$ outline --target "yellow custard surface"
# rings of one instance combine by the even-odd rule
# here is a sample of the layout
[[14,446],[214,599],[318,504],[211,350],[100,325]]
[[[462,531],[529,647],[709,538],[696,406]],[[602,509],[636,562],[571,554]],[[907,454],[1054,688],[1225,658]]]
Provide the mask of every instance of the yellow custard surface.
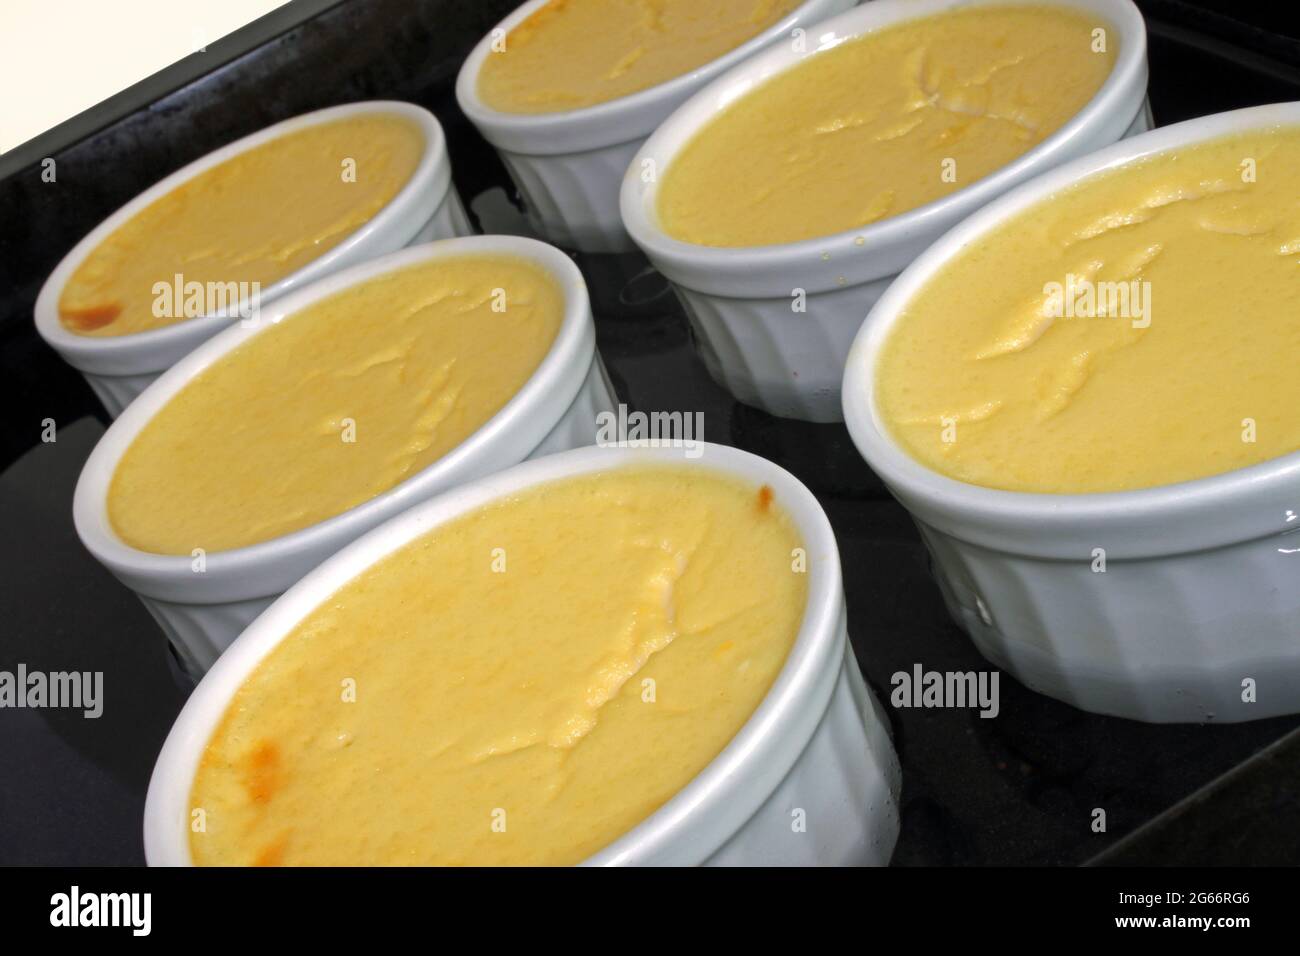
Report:
[[505,34],[504,45],[488,55],[478,75],[478,95],[488,107],[504,113],[535,114],[579,109],[627,96],[690,72],[722,56],[761,33],[800,5],[800,0],[594,0],[552,0]]
[[921,463],[959,481],[1001,489],[1051,493],[1123,491],[1170,484],[1226,472],[1300,450],[1300,126],[1268,129],[1168,151],[1094,176],[1034,206],[980,239],[934,276],[906,306],[879,353],[875,400],[884,425],[903,447]]
[[961,9],[890,25],[822,51],[746,93],[696,133],[667,166],[656,201],[658,221],[670,236],[695,245],[745,247],[794,242],[856,229],[919,207],[976,182],[1036,146],[1072,118],[1102,86],[1114,64],[1118,37],[1103,20],[1071,10],[1034,4]]
[[321,123],[275,138],[234,156],[179,185],[128,219],[96,246],[69,277],[58,301],[59,320],[66,329],[84,336],[122,336],[161,328],[196,316],[185,311],[181,296],[164,296],[160,285],[183,289],[222,285],[235,292],[259,284],[261,292],[343,242],[383,209],[408,182],[426,149],[424,134],[414,122],[394,114],[376,113]]
[[331,518],[390,489],[441,458],[497,413],[533,374],[553,344],[565,312],[564,291],[544,268],[521,258],[494,255],[442,257],[382,275],[309,305],[258,333],[199,373],[148,422],[121,458],[109,486],[108,511],[113,529],[129,546],[171,555],[227,550],[265,541]]
[[580,862],[639,823],[685,786],[728,744],[766,695],[797,638],[808,598],[797,529],[772,491],[705,468],[646,464],[558,480],[472,511],[406,545],[337,590],[275,646],[238,691],[201,758],[190,796],[205,828],[190,835],[192,858],[198,864],[371,865],[562,865]]

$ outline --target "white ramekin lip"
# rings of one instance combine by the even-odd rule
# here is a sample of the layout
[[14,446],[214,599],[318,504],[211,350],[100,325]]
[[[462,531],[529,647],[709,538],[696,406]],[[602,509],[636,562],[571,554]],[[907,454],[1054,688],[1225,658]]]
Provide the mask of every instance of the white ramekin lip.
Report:
[[777,36],[815,18],[816,10],[826,5],[826,0],[806,0],[782,19],[739,46],[689,72],[633,94],[579,109],[552,113],[524,114],[506,113],[487,106],[478,96],[477,83],[480,70],[491,50],[495,30],[509,31],[551,0],[528,0],[505,17],[476,45],[460,68],[455,88],[458,104],[469,119],[493,144],[504,149],[538,155],[581,152],[641,138],[652,131],[667,110],[696,87],[724,71],[772,41]]
[[726,812],[728,793],[740,784],[741,775],[762,765],[776,752],[796,757],[808,741],[781,738],[782,730],[826,709],[843,654],[838,623],[844,607],[837,543],[828,520],[813,494],[790,473],[764,458],[727,446],[702,443],[703,454],[693,459],[683,449],[588,447],[529,461],[447,492],[406,511],[363,536],[310,572],[250,625],[221,656],[190,697],[173,726],[157,760],[147,794],[144,823],[145,851],[150,865],[190,864],[188,837],[188,798],[198,761],[235,692],[276,644],[327,597],[367,568],[410,541],[463,514],[523,490],[567,478],[644,465],[673,465],[719,472],[773,488],[775,501],[792,517],[810,559],[807,603],[799,633],[780,672],[754,712],[724,749],[666,804],[585,862],[597,865],[633,862],[657,854],[678,834],[684,821],[701,812]]
[[[890,249],[922,235],[952,217],[964,217],[1040,167],[1047,168],[1055,156],[1116,110],[1125,106],[1130,120],[1141,108],[1146,86],[1146,22],[1131,0],[874,0],[817,24],[819,40],[802,53],[781,46],[768,49],[732,68],[701,89],[660,125],[634,158],[621,188],[620,207],[624,226],[635,242],[656,262],[697,275],[714,274],[736,279],[780,275],[782,282],[792,268],[832,275],[825,288],[834,287],[843,272],[853,281],[867,281],[892,274],[892,263],[878,260],[882,249]],[[790,70],[807,58],[879,28],[963,7],[1021,5],[1065,6],[1101,14],[1119,34],[1119,49],[1110,73],[1096,93],[1070,120],[1034,147],[983,178],[937,200],[856,229],[794,242],[748,247],[718,247],[699,245],[673,238],[661,228],[654,210],[659,188],[675,155],[725,107],[777,74]],[[645,184],[637,173],[643,161],[654,158],[658,168],[654,181]]]
[[[1019,549],[1048,557],[1079,556],[1072,535],[1084,529],[1099,543],[1103,535],[1130,557],[1173,553],[1204,547],[1208,537],[1221,545],[1277,532],[1300,494],[1300,451],[1210,477],[1132,491],[1073,494],[1028,493],[988,488],[951,479],[923,465],[901,448],[881,422],[876,404],[875,372],[879,351],[906,304],[927,281],[972,242],[1024,210],[1093,175],[1157,153],[1242,132],[1300,124],[1300,102],[1259,106],[1201,117],[1140,134],[1053,169],[1008,192],[951,229],[908,267],[879,299],[859,330],[848,356],[842,392],[846,424],[853,441],[869,465],[906,502],[961,523],[967,536],[1002,548],[1016,542]],[[1232,522],[1211,523],[1196,519],[1213,514],[1233,516]]]
[[267,288],[262,294],[268,300],[313,280],[375,233],[386,228],[412,206],[424,204],[436,207],[451,185],[450,168],[443,130],[431,111],[404,101],[377,100],[345,104],[291,117],[218,148],[163,178],[116,210],[70,250],[47,279],[38,296],[34,311],[36,328],[43,339],[74,365],[82,358],[97,364],[118,358],[125,362],[138,353],[149,354],[183,345],[201,330],[215,330],[232,321],[227,315],[199,316],[159,328],[122,336],[95,337],[79,335],[64,328],[58,317],[58,302],[65,283],[88,255],[107,237],[130,218],[179,185],[238,154],[300,129],[361,114],[396,114],[414,122],[425,137],[425,151],[405,185],[384,207],[342,242]]
[[[477,254],[512,255],[538,263],[560,283],[565,299],[564,317],[549,351],[524,384],[500,410],[440,459],[394,487],[349,510],[308,527],[257,544],[207,555],[205,577],[243,575],[279,561],[318,553],[332,542],[348,541],[372,525],[376,514],[407,507],[447,474],[456,472],[462,462],[481,453],[511,421],[535,412],[540,404],[565,391],[570,402],[580,389],[596,349],[587,290],[580,272],[565,253],[535,239],[510,236],[471,236],[414,245],[326,276],[263,307],[258,325],[247,329],[236,325],[214,336],[176,363],[144,391],[105,432],[87,460],[74,492],[74,522],[83,544],[111,570],[159,582],[179,582],[193,579],[190,556],[156,554],[135,549],[116,536],[107,517],[107,497],[116,466],[137,435],[178,392],[214,362],[291,314],[351,286],[429,260]],[[579,367],[583,376],[568,374]]]

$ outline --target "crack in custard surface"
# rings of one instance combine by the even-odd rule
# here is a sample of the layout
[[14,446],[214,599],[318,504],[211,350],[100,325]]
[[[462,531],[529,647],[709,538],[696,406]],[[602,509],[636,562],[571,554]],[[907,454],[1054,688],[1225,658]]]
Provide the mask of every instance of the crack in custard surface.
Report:
[[380,495],[443,457],[498,412],[528,380],[551,348],[564,316],[564,294],[551,275],[530,261],[508,256],[456,256],[436,259],[379,276],[305,307],[218,359],[175,395],[141,431],[117,465],[108,493],[108,515],[116,533],[131,546],[156,553],[190,555],[196,547],[210,552],[248,546],[316,524]]
[[[705,246],[744,247],[799,241],[859,228],[920,206],[976,182],[1036,146],[1072,118],[1097,92],[1113,68],[1119,35],[1102,20],[1063,8],[1028,5],[961,9],[888,26],[816,54],[744,95],[697,132],[667,166],[657,201],[657,215],[665,231],[676,239]],[[1106,29],[1105,51],[1093,52],[1095,29]]]
[[306,617],[262,662],[235,696],[204,754],[192,788],[191,805],[204,810],[207,830],[190,836],[193,859],[199,864],[573,864],[589,856],[640,822],[680,790],[722,750],[757,707],[783,665],[800,627],[807,599],[806,576],[791,565],[800,536],[772,492],[706,469],[646,465],[560,480],[502,499],[416,539],[343,586]]
[[[933,470],[968,483],[1016,491],[1072,493],[1134,490],[1200,478],[1254,465],[1300,448],[1300,127],[1281,127],[1176,149],[1092,177],[1026,210],[970,246],[940,271],[906,305],[878,355],[876,401],[883,424],[908,453]],[[1073,276],[1075,295],[1064,292]]]

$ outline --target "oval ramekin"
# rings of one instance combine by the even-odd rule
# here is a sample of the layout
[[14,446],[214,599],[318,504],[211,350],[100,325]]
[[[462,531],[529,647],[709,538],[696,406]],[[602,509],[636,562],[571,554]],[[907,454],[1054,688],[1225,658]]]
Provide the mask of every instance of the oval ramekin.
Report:
[[457,76],[456,93],[459,105],[484,138],[495,147],[524,200],[531,225],[541,235],[560,246],[583,252],[624,252],[634,248],[624,228],[619,211],[619,187],[629,163],[648,135],[684,101],[722,72],[791,33],[853,6],[856,0],[808,0],[777,23],[726,54],[690,72],[634,94],[582,109],[544,114],[509,114],[487,107],[476,94],[479,71],[492,50],[493,35],[498,29],[507,33],[550,0],[529,0],[500,22],[472,51]]
[[[200,757],[234,693],[283,636],[339,587],[410,540],[485,504],[547,482],[642,463],[668,463],[723,472],[755,484],[767,484],[796,523],[808,553],[809,597],[802,625],[788,659],[762,702],[730,743],[704,770],[655,813],[585,862],[592,865],[886,864],[898,837],[900,772],[881,706],[863,680],[847,639],[846,612],[837,545],[830,524],[815,497],[793,475],[767,460],[730,447],[703,443],[701,456],[692,459],[683,449],[590,447],[526,463],[446,493],[400,515],[337,554],[293,587],[237,639],[189,698],[162,748],[149,786],[144,819],[145,851],[150,865],[189,865],[189,791]],[[795,810],[804,810],[805,831],[793,826]]]
[[[656,210],[658,187],[675,156],[710,120],[759,84],[844,41],[893,24],[957,8],[1007,5],[1007,0],[876,0],[817,25],[814,39],[803,52],[784,45],[754,56],[708,85],[663,123],[632,161],[620,192],[623,221],[633,240],[672,283],[690,319],[701,358],[714,379],[740,401],[779,416],[818,422],[841,421],[840,385],[848,349],[868,309],[909,262],[949,228],[1009,188],[1053,166],[1149,128],[1145,24],[1131,0],[1030,0],[1087,11],[1103,17],[1119,34],[1119,49],[1112,72],[1094,97],[1072,119],[1037,146],[977,182],[930,203],[861,228],[798,242],[742,248],[709,247],[675,240],[659,226]],[[645,182],[638,172],[650,160],[659,173],[653,182]],[[791,306],[797,289],[804,291],[805,312],[795,313]]]
[[81,371],[111,416],[116,416],[160,374],[195,347],[227,327],[236,308],[131,335],[104,337],[83,336],[67,330],[58,319],[58,304],[64,285],[84,259],[107,237],[130,218],[179,185],[234,156],[276,138],[318,124],[367,113],[395,113],[414,121],[426,136],[425,152],[408,182],[388,204],[340,244],[260,292],[261,305],[338,270],[420,242],[472,234],[473,229],[453,186],[443,130],[432,113],[413,104],[396,101],[370,101],[333,107],[293,117],[228,144],[177,170],[125,204],[87,235],[60,262],[41,289],[34,310],[37,332],[68,364]]
[[[585,285],[574,263],[556,248],[522,237],[480,236],[444,240],[405,249],[342,271],[285,296],[261,312],[261,321],[254,327],[232,326],[182,359],[139,396],[101,438],[85,464],[74,494],[74,523],[84,545],[108,569],[139,596],[172,642],[184,669],[194,676],[203,673],[248,623],[311,568],[359,536],[407,508],[449,488],[528,459],[595,442],[598,413],[615,410],[615,397],[596,350],[594,326]],[[206,570],[195,572],[191,557],[144,552],[128,545],[113,531],[106,508],[110,483],[119,460],[142,429],[172,397],[217,360],[294,312],[357,283],[419,262],[466,254],[507,254],[531,260],[555,275],[565,294],[565,314],[555,340],[538,368],[503,408],[445,456],[383,494],[318,524],[254,545],[205,555]]]
[[[985,656],[1031,688],[1089,711],[1153,722],[1236,722],[1300,711],[1300,452],[1213,477],[1129,492],[1051,495],[994,490],[946,478],[913,459],[888,435],[875,403],[875,364],[879,349],[907,301],[946,263],[1010,217],[1091,175],[1168,149],[1274,124],[1300,124],[1300,102],[1221,113],[1158,129],[1048,172],[986,207],[933,244],[883,295],[863,325],[849,355],[843,388],[846,425],[863,457],[915,519],[928,549],[947,608]],[[1097,547],[1105,550],[1105,573],[1092,570]],[[1244,701],[1247,679],[1256,685],[1256,702]]]

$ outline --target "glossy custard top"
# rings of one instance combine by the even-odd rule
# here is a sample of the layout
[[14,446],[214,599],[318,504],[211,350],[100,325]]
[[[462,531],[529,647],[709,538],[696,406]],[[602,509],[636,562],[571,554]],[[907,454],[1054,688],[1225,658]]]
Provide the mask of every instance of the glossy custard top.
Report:
[[592,0],[552,0],[500,38],[478,73],[478,95],[486,105],[500,112],[527,114],[559,112],[592,106],[653,87],[709,63],[758,35],[800,5],[801,0]]
[[436,259],[378,277],[307,306],[218,359],[172,398],[143,429],[118,463],[108,494],[108,515],[117,534],[136,549],[169,554],[225,550],[261,542],[323,521],[383,493],[444,456],[501,409],[527,381],[549,351],[563,319],[565,304],[560,285],[536,263],[508,256],[461,256]]
[[906,306],[878,356],[876,404],[888,431],[919,461],[952,478],[993,488],[1054,493],[1121,491],[1168,484],[1226,472],[1300,450],[1300,128],[1288,126],[1180,148],[1092,177],[1028,209],[971,245],[933,277]]
[[424,134],[411,120],[392,114],[368,114],[309,126],[240,153],[179,185],[131,217],[95,247],[68,279],[57,306],[63,327],[86,336],[119,336],[151,330],[221,310],[223,301],[233,308],[257,283],[261,292],[346,240],[387,205],[408,182],[426,149]]
[[758,706],[781,669],[801,627],[808,592],[797,530],[771,492],[703,468],[636,466],[562,480],[508,497],[419,537],[340,588],[283,639],[237,692],[200,762],[190,799],[205,825],[189,837],[198,864],[570,864],[579,862],[632,828],[677,793],[725,747]]
[[678,240],[707,246],[742,247],[793,242],[859,228],[915,208],[976,182],[1036,146],[1073,117],[1096,93],[1112,70],[1119,37],[1103,20],[1060,6],[1028,5],[966,8],[891,25],[818,53],[745,94],[695,134],[665,169],[656,208],[663,230]]

